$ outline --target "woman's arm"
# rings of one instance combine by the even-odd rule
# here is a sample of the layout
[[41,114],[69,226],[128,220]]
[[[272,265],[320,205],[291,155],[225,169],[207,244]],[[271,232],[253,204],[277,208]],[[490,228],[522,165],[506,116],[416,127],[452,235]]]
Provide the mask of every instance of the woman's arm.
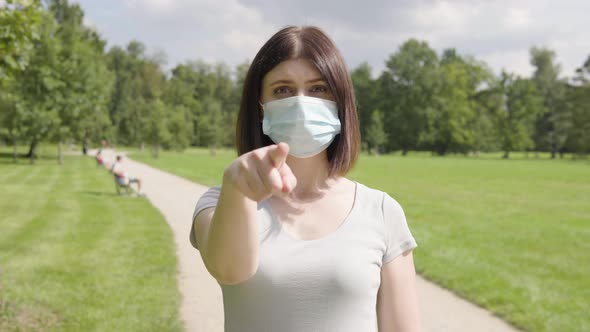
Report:
[[258,241],[256,221],[255,217],[256,211],[256,202],[249,199],[225,183],[222,187],[217,207],[204,210],[198,214],[194,221],[195,225],[194,230],[202,259],[210,274],[222,284],[238,284],[255,274],[258,264]]
[[198,214],[194,221],[195,233],[200,252],[206,267],[213,277],[223,284],[237,284],[246,280],[256,273],[258,266],[258,251],[259,243],[257,225],[257,202],[261,201],[278,192],[287,192],[293,189],[296,183],[294,176],[285,162],[288,152],[288,145],[282,144],[261,148],[243,155],[237,159],[225,170],[219,199],[215,209],[207,209]]
[[421,330],[420,326],[419,311],[416,287],[416,276],[412,253],[413,252],[409,251],[382,266],[381,273],[381,285],[378,293],[377,304],[378,332],[416,332]]

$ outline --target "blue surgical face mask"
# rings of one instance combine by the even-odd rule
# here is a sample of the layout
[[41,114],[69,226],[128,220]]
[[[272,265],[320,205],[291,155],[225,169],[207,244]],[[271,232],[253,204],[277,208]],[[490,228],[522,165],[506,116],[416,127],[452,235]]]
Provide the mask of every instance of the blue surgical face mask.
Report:
[[289,154],[296,157],[303,158],[311,157],[325,150],[340,132],[341,128],[336,102],[323,99],[305,96],[295,96],[268,102],[263,105],[264,114],[263,121],[263,133],[267,135],[276,143],[284,142],[289,145]]

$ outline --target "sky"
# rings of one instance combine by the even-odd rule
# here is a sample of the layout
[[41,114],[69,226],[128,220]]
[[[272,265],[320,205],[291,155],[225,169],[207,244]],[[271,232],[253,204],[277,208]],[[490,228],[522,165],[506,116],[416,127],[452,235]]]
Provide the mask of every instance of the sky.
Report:
[[590,0],[546,0],[464,0],[446,1],[424,0],[370,0],[358,1],[336,0],[309,0],[287,1],[252,0],[75,0],[85,10],[85,24],[95,28],[108,42],[108,47],[116,45],[124,46],[131,40],[141,40],[146,46],[149,54],[163,51],[167,56],[167,69],[185,61],[198,59],[213,63],[223,62],[233,67],[237,64],[252,60],[259,49],[276,31],[287,25],[315,25],[321,28],[335,41],[351,70],[366,61],[373,69],[373,76],[378,76],[385,67],[386,60],[409,38],[424,40],[439,53],[446,48],[456,48],[460,54],[469,55],[485,62],[497,73],[504,69],[525,76],[530,75],[533,70],[529,62],[529,49],[533,46],[549,47],[557,53],[557,61],[561,64],[563,76],[570,78],[590,54],[590,31],[587,16],[590,11]]

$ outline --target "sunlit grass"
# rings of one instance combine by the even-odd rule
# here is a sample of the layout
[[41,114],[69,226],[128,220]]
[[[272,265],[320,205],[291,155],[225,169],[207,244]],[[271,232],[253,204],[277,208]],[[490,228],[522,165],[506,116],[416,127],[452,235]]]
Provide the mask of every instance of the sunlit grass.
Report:
[[178,316],[179,295],[176,286],[176,258],[172,235],[163,218],[145,199],[116,195],[112,177],[102,168],[97,168],[92,158],[66,157],[64,165],[57,165],[56,159],[45,155],[34,166],[22,159],[15,165],[3,147],[0,162],[0,296],[0,331],[178,331],[182,329]]
[[[516,325],[529,331],[590,331],[590,249],[590,161],[571,161],[571,155],[562,160],[550,160],[548,153],[540,154],[536,159],[534,154],[513,153],[510,160],[502,160],[502,153],[473,156],[454,155],[447,157],[434,157],[428,152],[411,152],[408,156],[393,155],[373,156],[363,155],[349,177],[367,185],[388,192],[402,204],[413,232],[419,244],[415,257],[417,269],[421,275],[490,310]],[[218,151],[215,157],[206,149],[190,149],[183,153],[171,152],[162,153],[159,159],[152,159],[147,152],[134,152],[133,158],[206,185],[220,184],[223,170],[235,157],[234,151]]]

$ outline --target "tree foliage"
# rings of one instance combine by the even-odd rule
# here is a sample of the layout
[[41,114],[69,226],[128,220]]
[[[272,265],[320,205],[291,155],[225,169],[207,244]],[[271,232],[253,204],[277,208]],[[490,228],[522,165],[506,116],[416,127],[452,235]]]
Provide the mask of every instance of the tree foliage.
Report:
[[[191,60],[166,68],[166,54],[151,50],[139,40],[106,49],[106,42],[97,31],[84,25],[84,12],[78,4],[67,0],[18,0],[7,0],[0,8],[0,140],[15,147],[24,143],[29,145],[29,157],[34,161],[36,145],[41,142],[93,144],[105,139],[119,145],[148,146],[156,157],[162,149],[182,150],[190,146],[209,147],[213,153],[217,148],[234,146],[236,121],[249,62],[245,61],[232,68],[224,64]],[[564,150],[584,155],[590,151],[590,56],[582,63],[571,80],[562,77],[555,51],[542,47],[530,48],[530,59],[535,71],[530,77],[521,77],[505,71],[496,76],[485,63],[450,48],[439,53],[423,41],[410,38],[389,56],[381,73],[375,73],[366,62],[350,71],[356,97],[363,149],[377,153],[401,150],[404,155],[411,150],[423,150],[442,155],[450,153],[477,153],[481,151],[503,151],[506,159],[511,151],[549,151],[553,157]]]

